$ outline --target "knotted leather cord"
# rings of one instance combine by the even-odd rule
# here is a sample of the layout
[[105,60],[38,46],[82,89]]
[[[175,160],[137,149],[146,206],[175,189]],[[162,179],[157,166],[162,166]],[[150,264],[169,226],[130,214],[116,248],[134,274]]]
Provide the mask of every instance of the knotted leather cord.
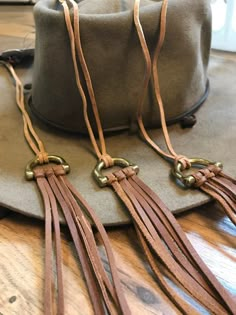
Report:
[[[134,18],[136,29],[138,34],[144,57],[146,65],[143,89],[137,111],[137,120],[141,131],[145,139],[160,155],[173,160],[175,164],[179,162],[182,164],[182,170],[191,167],[190,161],[184,156],[177,154],[173,148],[169,135],[166,122],[164,108],[160,90],[157,66],[158,58],[164,42],[166,31],[166,18],[167,14],[168,0],[163,0],[160,22],[160,33],[156,48],[154,53],[152,70],[154,83],[154,90],[160,114],[163,135],[164,135],[165,142],[170,154],[165,153],[149,136],[144,126],[142,116],[142,111],[147,89],[151,75],[151,58],[139,18],[139,4],[140,0],[136,0],[134,10]],[[193,175],[195,177],[196,181],[195,187],[199,187],[218,201],[223,207],[226,213],[235,225],[236,223],[236,191],[235,180],[223,173],[220,168],[211,165],[206,168]],[[228,300],[227,293],[217,281],[214,277],[212,278],[208,270],[201,266],[200,268],[205,274],[216,290],[226,303],[231,311],[235,311],[236,305],[229,300],[229,305]],[[226,178],[230,181],[226,182],[221,178]],[[219,178],[215,177],[219,173]]]
[[[166,242],[166,236],[162,234],[160,223],[158,219],[160,214],[158,212],[151,213],[149,207],[144,207],[145,200],[136,188],[134,189],[131,179],[136,181],[136,177],[141,184],[143,192],[145,193],[145,189],[142,185],[145,185],[135,174],[131,168],[127,168],[109,175],[108,174],[109,182],[112,186],[118,195],[127,207],[133,219],[134,219],[135,227],[139,229],[138,236],[141,232],[143,241],[147,243],[148,249],[159,258],[179,284],[185,288],[190,295],[197,300],[207,308],[214,314],[228,314],[218,301],[210,295],[208,293],[199,283],[192,278],[190,274],[186,273],[177,262],[174,257],[168,253],[168,250],[163,241]],[[174,301],[177,306],[184,309],[184,314],[190,314],[181,300],[178,298]],[[157,200],[156,207],[157,211],[161,211],[161,205]],[[155,273],[153,265],[153,258],[151,264],[149,256],[148,259]],[[167,293],[170,293],[170,287]],[[171,295],[170,299],[174,299]],[[159,234],[162,238],[162,240],[160,239]],[[148,257],[146,249],[145,252]]]
[[236,226],[236,180],[225,174],[224,174],[220,168],[214,165],[210,165],[203,169],[197,170],[199,171],[192,175],[195,179],[194,187],[199,188],[203,191],[208,194],[220,203],[224,209],[226,214]]
[[[185,169],[191,166],[190,162],[184,155],[179,155],[174,151],[169,135],[166,123],[164,108],[162,100],[160,93],[159,81],[157,73],[157,61],[162,47],[164,42],[166,30],[166,19],[168,3],[168,0],[163,0],[163,1],[160,19],[160,30],[159,37],[155,51],[153,59],[153,65],[151,68],[151,59],[150,54],[148,49],[143,31],[139,18],[139,6],[140,0],[136,0],[134,8],[134,20],[137,32],[139,38],[143,53],[146,65],[145,74],[142,93],[139,102],[137,112],[137,120],[142,134],[147,142],[161,155],[171,160],[176,161],[174,163],[181,162],[183,169]],[[163,150],[151,139],[146,130],[143,123],[142,115],[142,111],[144,102],[146,95],[147,89],[151,76],[151,72],[153,72],[154,85],[154,89],[156,98],[159,105],[159,109],[161,121],[162,129],[166,145],[170,153],[170,155]]]
[[[82,100],[84,117],[88,132],[89,132],[90,139],[98,159],[104,161],[105,167],[113,166],[113,161],[110,155],[107,154],[106,145],[103,133],[95,98],[91,80],[85,60],[83,55],[82,50],[79,33],[80,33],[79,27],[79,23],[78,4],[71,0],[70,3],[72,4],[74,12],[74,18],[73,22],[74,26],[74,31],[73,29],[70,17],[70,14],[68,6],[66,2],[62,0],[61,3],[64,10],[65,20],[70,41],[72,58],[74,67],[76,82]],[[100,149],[97,142],[89,119],[87,111],[87,100],[82,86],[80,81],[79,72],[77,65],[76,54],[76,48],[79,53],[79,58],[81,63],[82,69],[85,75],[85,78],[94,114],[98,132],[100,145]]]
[[[178,155],[174,150],[171,142],[167,127],[165,116],[164,107],[160,91],[157,64],[161,49],[163,45],[166,31],[166,20],[168,0],[163,0],[163,9],[161,13],[160,30],[159,39],[154,53],[152,70],[155,94],[160,114],[162,129],[167,149],[168,147],[169,154],[165,152],[151,139],[146,130],[143,123],[142,114],[143,105],[147,91],[148,84],[151,76],[151,58],[140,21],[138,12],[139,8],[139,0],[135,1],[134,14],[134,18],[136,29],[138,34],[144,57],[146,66],[143,88],[137,111],[137,119],[139,127],[143,136],[150,146],[162,156],[174,161],[175,167],[180,161],[182,170],[184,170],[191,167],[191,163],[189,159],[182,155]],[[235,180],[231,176],[227,184],[223,178],[227,175],[222,172],[222,170],[216,167],[210,165],[193,175],[192,175],[195,179],[195,184],[192,186],[200,189],[204,192],[208,194],[220,203],[225,212],[234,224],[236,225],[236,204],[235,195],[236,187]],[[230,190],[234,191],[234,195],[224,192],[228,190],[227,186],[231,186]],[[215,172],[211,170],[214,168]]]
[[[226,314],[224,309],[215,299],[221,300],[212,293],[212,289],[208,287],[201,275],[192,268],[177,255],[178,251],[174,251],[175,243],[172,247],[171,241],[168,241],[168,232],[175,236],[174,240],[180,247],[189,259],[194,264],[198,266],[200,271],[204,271],[204,275],[211,283],[214,289],[220,292],[219,295],[223,297],[223,301],[231,307],[235,306],[231,297],[218,282],[201,260],[186,238],[181,235],[184,234],[175,222],[166,220],[165,227],[169,232],[162,231],[161,233],[168,245],[174,256],[188,272],[186,274],[177,264],[174,269],[168,262],[169,257],[173,257],[166,253],[164,255],[163,262],[172,273],[175,270],[174,274],[181,284],[185,283],[185,288],[202,303],[215,314]],[[80,92],[82,91],[84,96],[83,88],[80,83],[79,73],[76,58],[76,48],[91,100],[96,122],[99,121],[98,129],[101,136],[102,132],[100,119],[90,76],[83,53],[81,45],[79,29],[79,19],[78,4],[71,0],[70,1],[73,7],[74,18],[73,16],[74,31],[73,29],[68,7],[66,2],[62,3],[64,10],[66,25],[70,40],[72,59],[75,72],[76,82]],[[158,269],[154,264],[154,259],[145,242],[146,239],[157,254],[161,248],[151,241],[149,236],[149,232],[142,228],[142,224],[138,219],[132,204],[126,196],[124,191],[116,179],[109,182],[126,205],[134,219],[136,228],[142,244],[145,243],[144,248],[150,264],[157,275],[161,284],[171,297],[173,291],[163,279],[158,271]],[[96,141],[89,122],[87,112],[87,102],[86,99],[83,103],[86,124],[88,128],[90,137],[92,136],[91,141],[94,147],[94,140]],[[175,304],[184,311],[184,313],[189,314],[189,306],[175,295]],[[128,189],[127,197],[131,198],[132,193],[136,194],[136,198],[140,199],[141,194],[137,193],[137,186],[133,191]],[[140,4],[136,0],[134,13],[138,15],[137,6]],[[153,227],[146,221],[149,231]],[[149,207],[142,200],[146,211]],[[136,204],[136,211],[141,208]],[[154,232],[156,242],[157,233],[153,231]],[[174,225],[174,230],[170,230]],[[97,154],[99,159],[101,157]],[[172,215],[170,212],[169,217]],[[104,143],[104,137],[102,137]],[[158,200],[156,204],[158,205]],[[171,222],[173,226],[169,223]]]
[[[104,305],[109,314],[113,315],[120,314],[131,315],[130,311],[123,293],[115,261],[108,237],[104,228],[94,211],[86,202],[69,182],[65,177],[65,171],[62,166],[52,167],[45,165],[48,161],[47,155],[42,142],[33,128],[31,120],[25,108],[24,100],[23,87],[22,83],[16,74],[12,65],[5,62],[1,62],[9,71],[15,81],[16,87],[16,102],[21,111],[24,124],[24,132],[26,140],[31,148],[37,156],[41,165],[34,170],[34,175],[43,199],[45,212],[45,277],[44,300],[44,314],[49,315],[53,314],[52,282],[52,218],[53,220],[55,234],[56,256],[58,292],[57,299],[57,315],[64,315],[64,299],[62,273],[61,240],[60,235],[60,228],[57,202],[59,203],[65,217],[78,255],[80,260],[94,311],[95,315],[104,315]],[[79,201],[85,211],[97,229],[104,246],[110,268],[113,284],[107,274],[100,258],[92,230],[91,224],[76,201]]]
[[[58,304],[58,315],[64,315],[64,309],[63,279],[61,264],[62,264],[61,251],[60,225],[55,198],[52,191],[42,176],[37,177],[37,183],[43,199],[45,212],[45,275],[44,298],[44,307],[45,315],[51,315],[53,310],[52,301],[52,225],[52,217],[53,221],[55,235],[56,251],[57,277],[58,287],[58,296],[57,300]],[[16,103],[21,112],[24,126],[24,135],[27,142],[32,150],[36,155],[40,164],[48,163],[48,156],[43,144],[34,129],[30,118],[25,108],[24,97],[24,90],[23,85],[16,73],[12,65],[9,63],[1,61],[1,63],[7,68],[15,82],[16,88]]]

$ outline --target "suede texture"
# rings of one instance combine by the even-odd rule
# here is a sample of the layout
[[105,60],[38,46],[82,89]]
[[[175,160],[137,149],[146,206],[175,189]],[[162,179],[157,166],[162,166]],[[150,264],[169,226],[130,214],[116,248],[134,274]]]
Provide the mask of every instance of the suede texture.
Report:
[[[145,65],[140,45],[133,21],[133,9],[134,1],[124,0],[85,0],[79,2],[81,39],[84,53],[91,76],[104,131],[128,129],[135,129],[136,123],[136,112],[144,77]],[[196,1],[188,0],[170,0],[168,4],[167,23],[167,32],[159,63],[160,84],[167,120],[172,120],[188,112],[201,100],[205,93],[207,78],[206,72],[209,56],[211,33],[211,13],[209,1],[203,0]],[[42,120],[66,130],[77,132],[87,133],[83,118],[81,98],[76,86],[67,31],[65,26],[64,17],[61,4],[56,0],[42,0],[37,3],[34,12],[36,27],[36,44],[33,81],[32,102],[31,107],[33,112]],[[163,1],[141,0],[140,17],[149,49],[152,55],[158,39],[159,34],[160,12]],[[152,84],[150,84],[143,111],[144,122],[147,127],[155,127],[159,125],[159,113],[156,107]],[[90,119],[94,121],[90,106]],[[81,80],[86,91],[82,74]]]
[[[235,177],[236,173],[236,90],[236,57],[228,54],[211,56],[209,71],[209,77],[211,84],[211,90],[208,99],[196,114],[198,123],[191,129],[181,129],[179,125],[172,125],[169,129],[171,139],[177,152],[192,157],[198,156],[223,162],[225,171]],[[0,145],[1,149],[0,160],[0,206],[31,216],[44,219],[44,210],[41,196],[34,181],[29,182],[24,179],[24,169],[28,161],[32,159],[33,155],[24,139],[22,119],[15,102],[15,90],[11,80],[5,70],[0,66],[0,84],[1,88],[0,107]],[[107,225],[117,225],[131,222],[121,202],[110,188],[99,188],[91,175],[93,169],[96,163],[96,159],[92,152],[89,139],[78,134],[66,133],[45,125],[31,113],[37,132],[45,144],[49,154],[56,154],[65,158],[72,168],[68,178],[95,210],[103,223]],[[205,203],[210,200],[208,196],[196,190],[186,190],[176,185],[170,174],[170,165],[156,154],[156,153],[136,135],[130,135],[126,130],[121,133],[108,136],[107,141],[108,150],[111,155],[124,157],[139,165],[140,169],[139,175],[161,198],[174,213],[183,211]],[[31,80],[32,68],[17,69],[18,74],[26,84]],[[160,146],[165,147],[160,128],[151,131],[151,135]]]

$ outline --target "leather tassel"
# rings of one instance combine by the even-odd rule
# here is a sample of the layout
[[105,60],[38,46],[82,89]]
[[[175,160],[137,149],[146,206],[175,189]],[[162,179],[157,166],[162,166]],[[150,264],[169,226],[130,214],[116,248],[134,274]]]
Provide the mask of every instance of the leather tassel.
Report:
[[191,175],[195,178],[194,186],[200,189],[212,197],[217,201],[218,201],[223,208],[225,212],[234,224],[236,225],[236,180],[227,175],[228,174],[223,173],[221,168],[215,165],[209,165],[208,167],[201,169],[196,173]]
[[[161,95],[158,72],[158,60],[164,42],[166,31],[166,23],[168,0],[163,0],[163,2],[160,19],[160,32],[154,53],[153,59],[151,62],[151,58],[139,17],[139,4],[140,0],[135,0],[134,13],[134,20],[145,62],[146,68],[143,89],[137,113],[137,119],[142,135],[152,148],[162,156],[174,162],[175,169],[180,162],[180,170],[184,170],[191,167],[191,160],[197,160],[195,159],[189,159],[182,155],[176,153],[171,142],[166,122],[164,106]],[[209,163],[209,166],[200,170],[195,174],[190,175],[195,178],[195,182],[187,183],[186,186],[191,187],[191,186],[199,188],[218,201],[224,208],[225,212],[234,224],[236,224],[236,199],[235,195],[236,189],[236,180],[223,173],[219,165]],[[147,90],[148,84],[152,73],[153,77],[153,83],[155,95],[160,115],[162,130],[168,152],[166,152],[157,145],[149,136],[145,128],[142,117],[143,103]],[[197,159],[200,164],[202,159]],[[183,182],[186,180],[181,175]],[[172,173],[176,174],[176,170]],[[181,177],[175,176],[179,179]]]
[[[130,315],[131,313],[123,293],[115,261],[107,234],[105,229],[93,210],[70,183],[66,178],[66,173],[69,172],[69,165],[60,157],[53,155],[49,155],[46,151],[43,143],[35,131],[30,118],[25,108],[24,96],[22,83],[15,72],[11,64],[4,62],[3,64],[9,71],[16,84],[16,102],[22,114],[24,126],[24,136],[29,146],[35,154],[37,156],[26,165],[25,174],[27,180],[35,179],[39,189],[43,198],[45,214],[45,269],[44,314],[49,315],[54,314],[54,307],[52,291],[53,276],[52,265],[52,256],[53,252],[52,239],[52,222],[54,227],[55,233],[56,262],[57,268],[57,285],[58,289],[57,300],[57,314],[64,315],[64,303],[63,284],[60,227],[58,211],[60,207],[64,216],[72,237],[78,257],[79,257],[82,269],[92,303],[94,314],[99,315],[109,314],[113,315],[120,314]],[[106,252],[108,263],[110,268],[111,280],[107,275],[98,251],[96,242],[92,228],[92,225],[96,228]]]
[[56,201],[55,197],[46,179],[43,175],[43,171],[41,169],[37,169],[37,183],[42,196],[43,197],[45,213],[45,279],[44,302],[45,304],[44,309],[44,315],[49,315],[53,313],[52,294],[52,222],[53,220],[55,238],[57,276],[58,296],[57,302],[58,315],[64,315],[64,302],[63,285],[62,266],[61,247],[60,228],[58,212]]
[[[58,204],[62,210],[75,246],[76,252],[79,258],[94,311],[94,314],[103,315],[107,312],[110,314],[131,314],[123,294],[114,258],[107,234],[103,226],[91,208],[66,178],[65,171],[61,165],[53,167],[43,165],[35,168],[34,175],[38,186],[43,197],[45,209],[46,242],[45,281],[45,315],[53,314],[52,289],[52,268],[51,264],[52,248],[52,218],[53,218],[56,242],[57,279],[58,285],[58,309],[57,314],[64,314],[62,274],[61,246],[60,239],[60,229],[58,213]],[[110,280],[106,272],[99,254],[93,232],[91,223],[93,223],[99,234],[105,248],[113,282]]]
[[126,206],[133,220],[135,228],[141,244],[149,262],[160,284],[174,304],[185,314],[192,314],[197,313],[187,303],[180,298],[168,284],[158,266],[158,260],[162,263],[178,284],[184,288],[186,292],[214,314],[235,314],[235,304],[232,297],[225,290],[202,261],[170,211],[152,190],[139,179],[132,167],[128,167],[107,175],[109,185],[111,185],[117,194]]
[[[100,186],[111,185],[119,197],[126,206],[131,216],[141,244],[149,262],[160,284],[169,297],[184,314],[194,314],[198,313],[176,293],[166,280],[158,265],[158,259],[163,264],[178,284],[191,296],[208,309],[213,314],[235,314],[235,304],[231,295],[227,293],[223,287],[217,280],[198,255],[184,234],[170,210],[166,208],[157,196],[137,177],[132,165],[128,161],[121,158],[112,158],[107,151],[95,95],[88,67],[84,56],[80,38],[80,32],[79,11],[77,3],[73,0],[69,0],[72,7],[73,16],[71,16],[66,0],[62,2],[67,30],[70,43],[71,53],[77,87],[82,99],[84,118],[87,127],[91,142],[98,159],[98,162],[93,173]],[[78,63],[79,60],[86,84],[97,128],[99,141],[96,140],[88,113],[88,106],[85,92],[81,84]],[[136,0],[134,6],[134,20],[138,30],[138,35],[143,36],[140,23],[138,18],[139,12],[139,0]],[[102,169],[111,167],[117,165],[125,168],[117,172],[112,173],[106,176],[102,175]],[[151,59],[147,58],[147,68],[150,70],[145,74],[144,87],[144,93],[148,84],[151,67]],[[164,0],[162,6],[161,22],[165,22],[167,3],[168,2]],[[145,95],[143,92],[140,103],[139,117],[141,117],[142,105]],[[160,36],[161,40],[163,39],[163,32]],[[130,164],[132,167],[125,167]]]

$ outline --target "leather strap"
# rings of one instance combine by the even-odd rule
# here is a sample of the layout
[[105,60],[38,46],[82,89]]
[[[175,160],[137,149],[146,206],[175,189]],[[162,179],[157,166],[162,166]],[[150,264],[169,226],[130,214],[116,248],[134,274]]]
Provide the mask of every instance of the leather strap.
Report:
[[[49,190],[56,199],[62,210],[69,228],[82,268],[94,310],[94,313],[100,315],[104,314],[105,310],[111,315],[120,313],[130,315],[130,311],[123,293],[114,258],[107,234],[103,226],[92,209],[69,182],[65,175],[65,170],[59,165],[54,167],[46,166],[41,166],[35,170],[35,175],[38,184],[43,191],[42,184]],[[109,279],[98,252],[90,220],[96,228],[99,234],[101,241],[105,248],[110,269],[112,281]],[[50,264],[51,250],[46,250],[46,272],[45,277],[47,286],[45,292],[46,303],[45,306],[45,313],[50,314],[52,306],[50,303],[51,299],[49,292],[51,292],[51,281]],[[51,241],[46,238],[46,247],[51,249]],[[58,306],[58,311],[62,310]]]
[[[184,247],[187,252],[187,256],[189,260],[193,262],[193,263],[197,268],[198,272],[202,273],[204,277],[208,282],[217,294],[229,307],[233,309],[235,306],[235,302],[233,301],[231,296],[217,280],[210,270],[204,263],[188,239],[183,231],[172,213],[151,189],[144,183],[134,174],[130,176],[130,173],[128,180],[137,184],[136,188],[140,194],[143,189],[143,196],[150,204],[154,210],[159,210],[158,212],[159,216],[163,218],[164,223],[164,216],[175,232],[174,240],[180,240],[181,244],[180,248]],[[155,209],[155,204],[159,204],[161,207]],[[138,186],[142,189],[138,189],[137,187]],[[207,292],[212,292],[211,290]]]
[[195,187],[199,188],[211,196],[220,203],[223,208],[225,212],[234,224],[236,225],[236,181],[229,176],[223,173],[221,169],[213,165],[211,165],[203,169],[201,169],[196,173],[192,175],[196,179]]
[[[74,0],[69,0],[69,1],[73,7],[73,20],[70,15],[69,8],[66,1],[63,1],[62,4],[64,11],[65,21],[69,37],[70,43],[71,53],[74,69],[76,82],[82,101],[84,118],[90,138],[93,147],[98,159],[104,161],[106,167],[113,166],[113,161],[111,157],[107,152],[106,145],[102,129],[102,125],[99,116],[98,108],[97,106],[91,79],[85,59],[82,48],[80,39],[79,18],[79,14],[78,5]],[[80,79],[76,56],[77,54],[82,67],[83,75],[84,75],[90,98],[99,136],[100,148],[95,137],[88,115],[87,108],[87,102],[86,98],[85,93],[81,84]]]
[[[57,313],[61,315],[64,314],[64,305],[61,250],[60,227],[58,213],[58,203],[61,208],[69,228],[82,268],[95,314],[102,315],[107,312],[112,315],[115,314],[131,314],[122,289],[115,261],[106,231],[97,217],[94,211],[85,201],[65,177],[65,171],[62,166],[53,167],[46,165],[49,161],[47,152],[45,151],[43,143],[35,131],[30,118],[25,108],[24,102],[23,85],[10,64],[0,61],[8,69],[16,84],[16,101],[18,106],[21,111],[24,124],[24,132],[26,140],[31,148],[37,156],[37,162],[42,165],[34,169],[34,175],[39,189],[43,198],[45,211],[45,289],[44,296],[45,306],[44,310],[46,315],[53,314],[53,307],[52,284],[53,280],[52,271],[52,221],[53,221],[55,233],[56,256],[58,289],[57,302]],[[112,279],[108,277],[98,252],[96,243],[91,225],[90,220],[98,231],[106,252]],[[101,155],[104,160],[109,165],[111,158],[104,151]],[[83,210],[87,213],[88,217],[83,214]]]
[[[116,172],[107,176],[110,184],[120,198],[125,204],[132,217],[142,245],[150,263],[158,278],[165,290],[170,295],[173,291],[164,280],[154,262],[154,256],[157,256],[176,279],[179,284],[183,285],[187,291],[214,314],[227,314],[226,308],[232,312],[235,305],[231,297],[219,283],[197,254],[176,222],[175,218],[171,216],[170,212],[159,199],[144,183],[140,184],[139,179],[133,178],[134,174],[130,175],[131,169],[125,169],[122,171]],[[73,27],[67,3],[63,1],[64,14],[69,37],[76,82],[83,101],[84,116],[92,144],[99,159],[103,159],[106,167],[113,165],[104,159],[103,154],[105,146],[105,141],[103,136],[102,127],[90,76],[81,45],[79,29],[79,18],[78,5],[72,0],[71,1],[73,12]],[[76,57],[76,51],[81,65],[82,70],[89,93],[96,122],[101,146],[101,152],[98,146],[88,117],[87,108],[87,101],[83,99],[84,92],[80,80],[78,67]],[[138,17],[139,0],[135,0],[134,19],[138,32],[139,37],[145,40]],[[161,13],[161,30],[165,25],[167,3],[168,2],[164,0]],[[175,302],[178,307],[185,310],[186,315],[189,311],[188,305],[175,295]],[[183,156],[174,155],[173,159],[176,163],[180,160],[184,168],[189,167],[189,161]],[[150,66],[151,60],[146,53],[147,61],[147,71],[144,81],[145,90],[149,80]],[[160,51],[164,39],[163,32],[160,34],[159,45],[157,51]],[[141,39],[141,44],[144,43]]]
[[[96,249],[95,256],[97,256],[96,265],[100,267],[100,273],[102,274],[105,284],[111,295],[116,303],[120,305],[122,313],[127,315],[131,314],[122,290],[121,284],[116,266],[115,260],[107,233],[104,227],[101,222],[95,214],[94,210],[91,208],[85,200],[71,184],[66,177],[65,174],[58,174],[58,166],[57,169],[54,168],[56,174],[62,187],[72,202],[74,207],[78,209],[78,204],[77,206],[76,199],[80,203],[85,212],[88,216],[95,227],[99,235],[106,252],[108,263],[109,261],[111,275],[113,280],[113,286],[112,286],[103,266],[100,260],[99,254]],[[80,209],[83,220],[86,218]],[[96,245],[93,238],[92,243]],[[88,226],[88,222],[86,222],[86,226]],[[79,214],[76,212],[77,216]],[[91,224],[90,227],[91,230]]]
[[56,248],[56,261],[57,271],[58,293],[58,303],[57,308],[60,315],[64,314],[64,297],[63,288],[62,265],[61,248],[60,227],[56,201],[53,193],[45,178],[41,169],[35,170],[36,181],[44,201],[45,217],[45,288],[44,292],[45,310],[45,315],[51,315],[53,312],[52,285],[52,222],[52,218],[53,218],[55,238]]
[[[190,162],[185,156],[179,155],[174,151],[169,135],[166,123],[164,108],[160,92],[159,79],[157,73],[157,63],[160,52],[164,42],[166,30],[166,20],[168,4],[168,0],[162,0],[162,7],[160,19],[160,30],[158,39],[153,58],[153,66],[152,63],[151,58],[142,27],[139,17],[139,8],[140,0],[135,0],[134,11],[134,20],[136,29],[142,50],[145,62],[146,70],[145,68],[143,87],[142,85],[140,100],[139,98],[137,109],[137,121],[142,134],[145,140],[161,155],[174,161],[180,161],[183,165],[184,168],[190,166]],[[142,115],[143,105],[147,92],[148,85],[151,77],[152,72],[153,73],[154,87],[155,96],[157,101],[160,114],[161,122],[162,129],[166,145],[170,153],[167,153],[163,150],[151,139],[146,130],[143,122]]]
[[[134,18],[135,24],[143,54],[146,66],[141,96],[137,111],[137,119],[140,130],[144,138],[151,147],[162,156],[171,160],[176,164],[180,162],[182,166],[182,170],[192,167],[189,159],[182,155],[178,155],[175,151],[172,145],[168,131],[165,116],[164,107],[160,90],[158,72],[158,60],[164,41],[166,30],[167,0],[163,0],[160,24],[160,32],[153,58],[152,71],[151,70],[151,58],[139,18],[139,0],[136,0],[134,10]],[[142,118],[142,110],[144,101],[147,91],[148,84],[152,73],[153,77],[153,82],[155,95],[161,119],[161,125],[167,149],[169,153],[167,153],[163,150],[151,139],[146,130]],[[236,211],[235,194],[233,200],[228,196],[226,196],[226,190],[228,192],[234,190],[235,192],[235,180],[230,179],[230,186],[222,179],[216,178],[211,180],[209,175],[203,185],[199,183],[200,177],[202,181],[201,171],[194,176],[197,181],[195,187],[199,187],[203,191],[211,196],[220,203],[228,216],[235,225],[236,221],[235,214]],[[205,172],[206,168],[202,171]]]
[[178,295],[176,291],[172,288],[166,280],[163,274],[163,268],[160,268],[159,263],[148,246],[146,242],[144,237],[136,226],[135,226],[137,234],[144,252],[149,263],[157,279],[159,284],[164,291],[172,302],[182,314],[190,315],[188,314],[195,315],[200,313],[198,312],[183,299]]
[[[215,291],[215,287],[211,284],[207,291],[199,282],[201,282],[200,278],[196,280],[193,275],[189,274],[182,265],[177,263],[176,258],[168,246],[168,238],[163,231],[164,229],[160,227],[161,223],[156,216],[155,220],[150,213],[150,205],[148,206],[145,200],[135,188],[125,173],[127,171],[131,172],[131,169],[125,169],[108,175],[109,181],[110,184],[121,199],[124,202],[132,217],[135,225],[139,230],[143,237],[148,247],[162,262],[178,283],[182,285],[189,294],[195,298],[214,314],[226,314],[228,313],[221,304],[222,300]],[[221,295],[226,296],[223,302],[230,303],[232,311],[235,305],[233,299],[215,279],[216,282]],[[157,203],[156,207],[165,212],[161,204]],[[213,289],[214,289],[215,295],[207,293]],[[133,173],[132,177],[137,177]],[[209,286],[207,282],[203,284]],[[139,183],[142,180],[138,179]],[[208,270],[208,275],[211,273]]]

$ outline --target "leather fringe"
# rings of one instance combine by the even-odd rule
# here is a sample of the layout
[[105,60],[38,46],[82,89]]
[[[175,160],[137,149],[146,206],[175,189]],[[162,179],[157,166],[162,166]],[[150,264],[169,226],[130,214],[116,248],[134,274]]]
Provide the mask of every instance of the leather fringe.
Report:
[[218,281],[201,259],[182,230],[174,216],[153,191],[137,177],[135,172],[132,167],[128,167],[107,175],[109,183],[126,206],[133,220],[135,228],[141,244],[148,260],[161,286],[175,305],[181,310],[183,314],[193,314],[198,313],[172,289],[161,271],[157,261],[162,263],[178,284],[183,287],[186,292],[206,308],[213,314],[236,314],[235,302],[231,296]]
[[[37,184],[43,197],[45,209],[45,240],[46,244],[45,277],[45,315],[53,315],[52,281],[52,220],[54,225],[56,249],[57,279],[58,288],[57,303],[57,314],[64,315],[63,287],[60,229],[58,211],[58,204],[63,213],[69,229],[77,254],[79,258],[95,315],[114,314],[131,314],[122,290],[115,261],[106,231],[92,209],[75,189],[67,179],[65,175],[65,171],[61,165],[53,167],[43,165],[34,169],[34,173]],[[105,248],[110,270],[112,281],[108,277],[99,254],[92,228],[92,223],[97,230]]]
[[209,165],[208,167],[201,169],[196,173],[192,175],[195,178],[196,182],[194,186],[200,189],[211,196],[217,201],[218,201],[223,208],[226,214],[236,226],[236,180],[232,178],[226,174],[222,172],[221,168],[220,168],[215,165]]

